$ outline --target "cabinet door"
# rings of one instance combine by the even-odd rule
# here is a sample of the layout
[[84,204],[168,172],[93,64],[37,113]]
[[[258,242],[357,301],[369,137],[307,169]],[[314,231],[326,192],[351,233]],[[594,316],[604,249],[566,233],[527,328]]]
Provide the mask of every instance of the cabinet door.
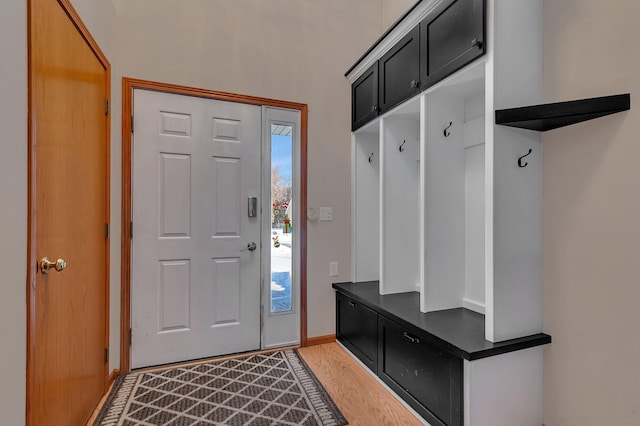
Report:
[[379,377],[385,382],[432,425],[462,426],[462,360],[436,348],[422,337],[408,331],[397,324],[380,316],[380,330]]
[[485,53],[485,0],[445,0],[420,23],[420,45],[421,60],[420,73],[423,89],[436,83]]
[[377,373],[378,337],[378,313],[349,298],[340,293],[337,293],[336,303],[337,307],[336,311],[337,339],[373,371]]
[[419,56],[420,52],[419,29],[417,25],[411,32],[404,37],[388,52],[379,60],[379,101],[380,113],[384,113],[403,101],[418,93],[419,91],[420,65]]
[[377,62],[352,84],[352,130],[355,130],[378,116],[378,62]]

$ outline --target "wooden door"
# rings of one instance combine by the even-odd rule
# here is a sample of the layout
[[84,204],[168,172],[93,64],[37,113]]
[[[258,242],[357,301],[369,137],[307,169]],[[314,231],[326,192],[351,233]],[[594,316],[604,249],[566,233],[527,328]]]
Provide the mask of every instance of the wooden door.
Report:
[[[105,391],[108,369],[106,353],[108,338],[108,252],[109,242],[107,228],[109,213],[109,120],[106,102],[109,92],[109,65],[73,9],[66,0],[32,0],[30,4],[30,71],[29,258],[28,282],[29,286],[27,419],[30,425],[67,426],[84,425]],[[39,262],[46,257],[55,262],[58,258],[66,260],[66,269],[44,273]]]
[[136,368],[258,349],[260,345],[260,205],[250,214],[249,198],[260,200],[261,106],[146,90],[134,90],[133,178],[132,193],[133,218],[131,315],[132,320],[131,365]]

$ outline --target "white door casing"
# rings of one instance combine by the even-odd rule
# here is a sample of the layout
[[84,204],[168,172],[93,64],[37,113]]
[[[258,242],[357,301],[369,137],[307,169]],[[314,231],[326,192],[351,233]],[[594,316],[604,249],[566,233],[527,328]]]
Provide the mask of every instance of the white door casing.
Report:
[[[261,251],[260,212],[248,218],[248,197],[260,197],[261,106],[251,105],[137,89],[134,93],[134,118],[132,188],[133,237],[132,246],[131,320],[132,328],[131,367],[136,368],[258,349],[260,345],[260,269]],[[254,251],[246,250],[250,242],[257,243]]]

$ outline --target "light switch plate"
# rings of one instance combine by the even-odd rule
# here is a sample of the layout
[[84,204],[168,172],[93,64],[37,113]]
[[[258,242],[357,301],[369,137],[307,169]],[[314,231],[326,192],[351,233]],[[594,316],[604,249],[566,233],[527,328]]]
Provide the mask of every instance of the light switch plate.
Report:
[[308,207],[307,215],[307,219],[310,221],[317,221],[319,218],[319,213],[318,209],[315,205],[311,204]]
[[322,221],[333,221],[333,214],[332,207],[320,207],[319,212],[319,220]]

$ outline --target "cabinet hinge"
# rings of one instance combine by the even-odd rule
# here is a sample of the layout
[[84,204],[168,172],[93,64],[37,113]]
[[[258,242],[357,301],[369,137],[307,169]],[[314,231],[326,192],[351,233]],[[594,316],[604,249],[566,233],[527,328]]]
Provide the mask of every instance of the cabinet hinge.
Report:
[[106,348],[104,350],[104,361],[106,364],[109,360],[109,350],[110,349]]
[[105,239],[108,239],[109,237],[109,223],[105,223]]
[[105,115],[108,115],[110,112],[110,100],[107,98],[105,98],[104,107]]

